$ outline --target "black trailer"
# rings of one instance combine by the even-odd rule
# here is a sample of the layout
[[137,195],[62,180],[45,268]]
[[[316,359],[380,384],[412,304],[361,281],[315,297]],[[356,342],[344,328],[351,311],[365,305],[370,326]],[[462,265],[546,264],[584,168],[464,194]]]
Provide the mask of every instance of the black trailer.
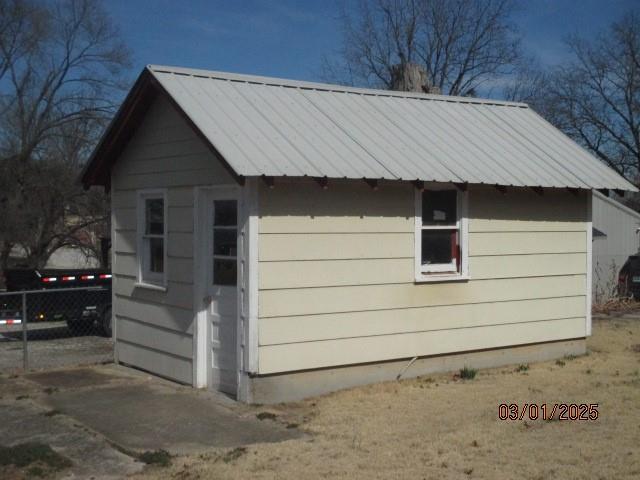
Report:
[[[76,333],[84,333],[96,326],[106,336],[111,336],[111,274],[109,270],[95,269],[10,269],[5,271],[7,291],[17,293],[29,290],[27,310],[28,323],[54,321],[65,321],[70,330]],[[22,321],[22,295],[3,296],[0,301],[0,318],[12,319],[16,323]]]

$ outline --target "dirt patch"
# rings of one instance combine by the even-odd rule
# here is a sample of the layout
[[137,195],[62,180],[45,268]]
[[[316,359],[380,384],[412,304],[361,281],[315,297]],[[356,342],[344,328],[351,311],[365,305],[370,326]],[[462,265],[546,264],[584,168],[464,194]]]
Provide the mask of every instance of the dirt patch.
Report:
[[62,370],[28,374],[23,377],[29,380],[35,382],[44,387],[43,393],[50,394],[54,393],[60,389],[75,388],[83,388],[88,387],[101,386],[118,379],[118,377],[100,372],[92,368],[82,368],[80,369]]
[[[593,335],[588,342],[590,352],[587,356],[562,358],[562,367],[554,361],[478,371],[473,381],[459,379],[460,372],[357,388],[306,401],[269,408],[280,421],[294,424],[311,436],[279,443],[252,445],[241,451],[217,449],[205,454],[177,457],[170,468],[141,474],[141,478],[254,478],[350,478],[505,479],[520,478],[527,479],[640,478],[640,427],[640,358],[631,346],[640,344],[640,320],[624,318],[594,320]],[[501,403],[523,405],[588,404],[597,404],[597,420],[560,421],[556,413],[554,420],[499,420],[499,407]],[[256,407],[255,414],[265,411]]]
[[72,462],[67,458],[53,450],[49,445],[41,443],[29,442],[8,447],[0,445],[0,473],[3,478],[14,478],[19,479],[23,478],[44,477],[54,474],[72,466]]

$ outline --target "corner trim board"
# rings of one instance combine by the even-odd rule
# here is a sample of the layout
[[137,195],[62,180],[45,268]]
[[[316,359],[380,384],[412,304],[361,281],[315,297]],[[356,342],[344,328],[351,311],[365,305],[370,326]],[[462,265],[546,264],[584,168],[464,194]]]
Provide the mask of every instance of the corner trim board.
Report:
[[591,336],[592,332],[592,278],[593,274],[592,270],[593,256],[593,241],[592,204],[593,196],[590,191],[587,194],[586,217],[587,222],[586,223],[587,249],[586,258],[586,301],[585,324],[585,336]]

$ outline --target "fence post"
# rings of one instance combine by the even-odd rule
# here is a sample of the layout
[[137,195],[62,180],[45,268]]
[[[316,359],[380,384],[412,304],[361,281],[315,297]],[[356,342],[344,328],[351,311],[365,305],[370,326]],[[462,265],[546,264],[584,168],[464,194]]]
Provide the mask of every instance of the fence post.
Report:
[[22,330],[23,352],[23,370],[27,371],[29,367],[28,357],[27,334],[27,321],[28,317],[27,312],[27,308],[26,293],[22,293]]

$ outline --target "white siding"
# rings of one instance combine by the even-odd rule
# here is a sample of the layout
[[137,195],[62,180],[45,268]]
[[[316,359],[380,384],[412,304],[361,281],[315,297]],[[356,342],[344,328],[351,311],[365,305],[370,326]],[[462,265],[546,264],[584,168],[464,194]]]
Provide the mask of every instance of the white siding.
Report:
[[593,235],[593,289],[594,301],[606,301],[617,286],[617,280],[618,272],[629,256],[638,252],[639,238],[636,230],[640,225],[640,214],[622,205],[618,202],[596,192],[593,197],[592,210],[594,228],[605,234],[605,236]]
[[[193,224],[194,186],[232,183],[233,180],[215,157],[168,101],[160,97],[152,105],[144,120],[116,163],[112,175],[112,212],[114,235],[113,249],[114,297],[114,312],[116,321],[117,357],[119,361],[189,384],[193,384],[193,323],[194,319],[193,264]],[[136,246],[136,191],[145,188],[167,188],[168,231],[167,292],[162,292],[136,287],[137,273]]]
[[469,282],[414,284],[413,257],[413,189],[412,185],[383,183],[376,192],[362,182],[335,181],[324,191],[312,182],[279,181],[273,189],[260,189],[259,260],[259,373],[264,374],[395,359],[581,337],[585,337],[586,251],[586,195],[575,196],[565,190],[547,190],[542,197],[527,189],[510,189],[505,197],[491,187],[470,187],[469,196]]

